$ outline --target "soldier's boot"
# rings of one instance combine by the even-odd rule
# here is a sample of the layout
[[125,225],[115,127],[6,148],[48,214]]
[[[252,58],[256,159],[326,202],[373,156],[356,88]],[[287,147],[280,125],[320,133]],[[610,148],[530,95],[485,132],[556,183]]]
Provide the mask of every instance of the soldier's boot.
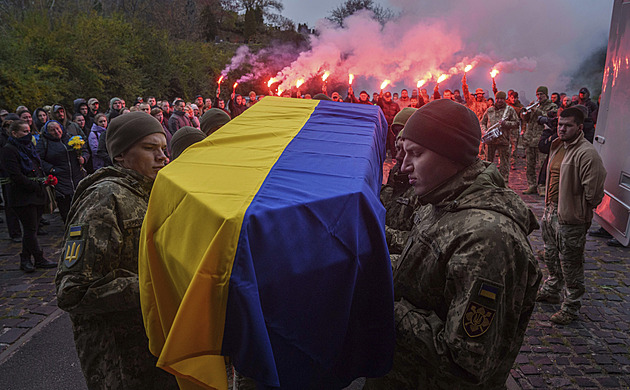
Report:
[[30,256],[21,255],[20,258],[20,269],[24,271],[26,273],[31,273],[35,271],[35,268],[31,260]]
[[531,185],[533,186],[529,186],[528,189],[522,192],[524,194],[537,194],[538,190],[538,189],[536,185]]
[[551,316],[550,321],[556,324],[562,325],[566,325],[578,319],[578,315],[576,314],[570,313],[566,311],[560,310]]
[[538,302],[542,302],[554,304],[557,304],[561,302],[561,298],[560,294],[543,290],[538,293],[536,300]]
[[35,262],[34,264],[35,268],[46,269],[56,268],[57,264],[54,262],[52,262],[47,259],[43,256],[43,253],[39,253],[41,254],[35,255]]

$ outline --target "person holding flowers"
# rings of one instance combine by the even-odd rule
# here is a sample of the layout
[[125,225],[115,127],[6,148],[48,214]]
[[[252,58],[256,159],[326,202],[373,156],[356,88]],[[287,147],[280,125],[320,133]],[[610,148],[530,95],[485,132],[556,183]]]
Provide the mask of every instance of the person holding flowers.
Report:
[[33,272],[37,268],[55,268],[57,264],[46,259],[38,242],[37,234],[39,227],[39,221],[45,204],[44,177],[41,167],[42,163],[33,142],[29,124],[23,120],[16,120],[11,124],[7,144],[1,149],[0,159],[4,172],[4,180],[6,187],[6,204],[15,211],[22,225],[22,250],[20,254],[20,269],[27,273]]
[[58,183],[55,188],[56,190],[55,196],[60,215],[65,223],[67,216],[74,193],[80,181],[85,177],[86,173],[82,167],[89,157],[89,153],[82,137],[78,136],[70,137],[65,131],[62,125],[58,122],[54,120],[49,120],[42,128],[42,136],[38,142],[37,147],[42,163],[42,167],[46,175],[53,175],[58,179]]

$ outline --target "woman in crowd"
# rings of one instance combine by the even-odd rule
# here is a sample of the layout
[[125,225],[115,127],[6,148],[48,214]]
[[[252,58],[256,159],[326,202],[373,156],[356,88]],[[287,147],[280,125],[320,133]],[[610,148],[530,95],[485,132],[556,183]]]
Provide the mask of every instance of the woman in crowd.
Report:
[[22,106],[16,113],[19,116],[20,120],[26,121],[32,134],[38,133],[38,130],[35,125],[34,125],[32,116],[28,108]]
[[42,162],[42,167],[45,174],[55,176],[58,182],[55,195],[60,214],[65,223],[67,216],[75,190],[80,181],[85,177],[85,172],[81,167],[88,160],[89,155],[85,144],[81,147],[75,150],[69,143],[71,137],[66,133],[62,125],[54,119],[46,123],[42,129],[42,135],[37,145],[37,149]]
[[20,255],[20,269],[28,273],[32,272],[37,268],[55,268],[56,264],[44,258],[42,250],[38,242],[37,234],[45,200],[44,184],[41,160],[33,143],[29,125],[26,121],[16,120],[10,125],[8,142],[2,149],[0,156],[3,168],[8,182],[6,186],[6,204],[14,210],[22,224],[23,233],[22,238],[22,251]]
[[33,121],[37,130],[37,132],[41,131],[42,126],[48,121],[48,114],[43,108],[39,107],[34,111],[34,115]]
[[88,138],[88,143],[92,161],[93,170],[95,171],[104,166],[105,162],[97,153],[99,142],[100,137],[105,134],[108,123],[106,115],[102,113],[98,113],[94,118],[94,122],[90,131],[90,134]]
[[158,107],[155,107],[151,110],[150,114],[159,121],[165,133],[166,138],[167,142],[167,150],[169,158],[172,154],[171,153],[171,146],[172,134],[168,130],[166,121],[164,117],[162,109]]

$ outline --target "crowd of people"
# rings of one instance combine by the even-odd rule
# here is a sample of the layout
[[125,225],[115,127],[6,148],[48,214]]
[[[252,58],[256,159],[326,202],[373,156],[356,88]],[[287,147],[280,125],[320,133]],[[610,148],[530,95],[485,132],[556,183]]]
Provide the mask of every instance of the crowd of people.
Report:
[[[380,106],[388,125],[387,149],[396,163],[380,193],[386,211],[385,230],[394,271],[395,308],[397,344],[393,370],[384,378],[368,380],[366,389],[467,387],[472,388],[500,388],[505,382],[521,344],[535,302],[563,303],[551,321],[561,325],[577,320],[584,288],[584,244],[594,208],[601,202],[606,171],[592,144],[598,109],[587,88],[580,89],[576,101],[564,93],[549,93],[546,86],[536,88],[536,100],[525,107],[516,91],[499,91],[494,84],[491,100],[480,87],[471,94],[464,75],[461,92],[435,89],[430,97],[425,89],[396,92],[360,93],[357,99],[351,87],[344,98],[336,90],[329,97],[325,89],[311,98]],[[0,163],[6,220],[12,240],[21,241],[20,267],[24,272],[57,267],[56,283],[59,307],[71,313],[79,358],[89,386],[177,388],[171,375],[155,368],[155,359],[148,351],[139,304],[137,255],[140,231],[152,184],[159,170],[195,142],[201,141],[263,98],[252,92],[246,97],[233,93],[228,101],[196,96],[193,102],[137,98],[129,108],[124,100],[114,96],[103,113],[98,98],[74,100],[72,116],[61,103],[32,110],[20,105],[13,113],[1,110]],[[519,152],[519,143],[527,155],[527,194],[545,196],[545,213],[541,222],[545,247],[544,259],[549,273],[541,288],[541,274],[527,237],[540,224],[532,212],[509,187],[509,176]],[[65,243],[59,263],[47,260],[38,242],[43,213],[57,208],[66,225]]]

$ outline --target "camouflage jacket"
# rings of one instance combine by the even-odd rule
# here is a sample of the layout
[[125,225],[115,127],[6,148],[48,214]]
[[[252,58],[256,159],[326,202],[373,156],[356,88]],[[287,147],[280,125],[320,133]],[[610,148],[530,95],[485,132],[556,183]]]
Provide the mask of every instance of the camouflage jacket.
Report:
[[[382,186],[380,195],[382,203],[386,210],[386,216],[385,221],[386,229],[389,228],[397,230],[410,231],[413,225],[413,214],[415,210],[419,205],[418,201],[413,189],[408,182],[408,175],[400,172],[398,163],[391,169],[387,184]],[[400,253],[400,251],[392,251],[390,247],[390,253]]]
[[485,99],[481,102],[477,101],[475,96],[469,93],[468,85],[463,83],[462,86],[462,91],[466,104],[466,106],[475,113],[480,122],[485,112],[488,108],[488,104]]
[[483,135],[491,127],[503,119],[503,123],[500,127],[501,135],[497,138],[489,142],[489,144],[506,146],[510,145],[510,133],[513,129],[517,129],[519,125],[519,119],[514,108],[506,104],[505,108],[498,109],[494,106],[488,108],[484,114],[480,123]]
[[487,389],[504,388],[507,377],[520,348],[534,304],[541,275],[527,237],[538,226],[535,216],[519,197],[506,186],[495,166],[478,160],[443,185],[422,197],[419,201],[429,204],[418,211],[413,229],[394,272],[395,312],[397,342],[393,369],[386,377],[367,381],[365,389]]
[[523,135],[524,147],[535,147],[537,148],[544,126],[538,123],[538,117],[547,115],[548,112],[557,110],[557,106],[548,99],[546,99],[535,109],[530,111],[527,113],[522,115],[524,122],[526,122],[526,129]]
[[136,388],[176,388],[174,377],[155,367],[157,359],[150,354],[141,314],[138,279],[138,250],[140,230],[146,210],[153,181],[137,172],[117,166],[103,168],[81,181],[76,191],[67,221],[64,245],[55,280],[57,290],[58,306],[69,313],[72,319],[76,347],[88,387],[93,388],[131,389]]

